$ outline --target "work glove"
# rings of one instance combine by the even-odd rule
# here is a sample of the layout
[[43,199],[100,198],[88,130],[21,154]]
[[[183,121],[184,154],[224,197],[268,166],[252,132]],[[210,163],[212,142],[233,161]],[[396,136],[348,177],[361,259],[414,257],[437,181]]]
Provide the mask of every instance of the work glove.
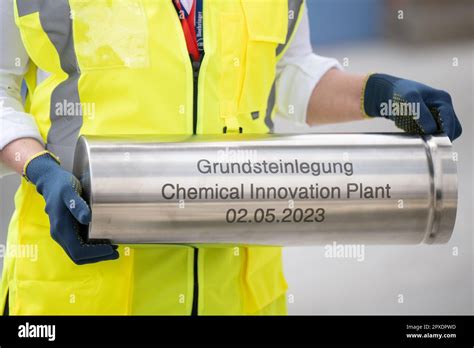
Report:
[[423,84],[417,82],[383,74],[373,74],[368,77],[363,94],[363,108],[367,117],[384,117],[393,121],[397,127],[408,133],[423,135],[430,134],[445,133],[449,138],[452,141],[460,136],[462,132],[462,127],[455,113],[450,95],[444,91],[435,89]]
[[59,161],[50,153],[45,151],[36,155],[26,163],[24,173],[25,178],[36,185],[36,189],[44,198],[46,202],[45,210],[49,217],[50,223],[50,232],[52,237],[64,250],[73,262],[79,265],[114,259],[119,257],[116,246],[104,241],[99,244],[89,244],[85,242],[80,233],[80,229],[91,222],[91,210],[81,196],[82,188],[78,179],[60,166]]

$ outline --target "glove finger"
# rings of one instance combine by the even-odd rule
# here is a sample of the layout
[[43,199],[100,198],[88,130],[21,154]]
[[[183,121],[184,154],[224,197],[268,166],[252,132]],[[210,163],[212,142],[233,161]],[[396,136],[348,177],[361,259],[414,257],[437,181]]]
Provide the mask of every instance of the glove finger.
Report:
[[119,257],[116,247],[109,244],[86,244],[79,233],[79,225],[73,216],[67,212],[59,225],[58,230],[54,232],[55,234],[55,238],[66,251],[70,258],[77,264],[82,264],[115,259]]
[[438,132],[439,130],[438,125],[432,113],[424,102],[420,102],[420,113],[419,118],[416,122],[422,127],[424,135],[425,134],[434,134]]
[[428,134],[432,134],[436,132],[438,128],[433,116],[427,106],[422,102],[416,101],[420,106],[419,112],[408,115],[392,116],[388,118],[393,120],[396,126],[401,129],[410,134],[417,134],[421,135]]
[[113,246],[109,244],[103,244],[99,245],[95,244],[83,244],[81,245],[73,245],[72,247],[71,254],[73,258],[72,260],[77,264],[84,264],[93,263],[101,261],[112,260],[119,258],[119,254],[117,250]]
[[74,262],[78,265],[81,265],[95,263],[103,261],[114,260],[119,258],[119,254],[118,251],[114,250],[110,255],[96,258],[87,259],[83,260],[79,260],[76,262]]
[[452,142],[461,135],[462,131],[462,127],[456,115],[453,107],[451,103],[449,103],[442,101],[438,101],[440,102],[433,103],[432,107],[436,109],[437,113],[438,121],[441,126],[441,130],[449,137]]
[[455,123],[455,130],[453,140],[454,140],[461,136],[463,131],[461,123],[460,123],[458,118],[456,116]]
[[95,263],[102,261],[113,260],[118,259],[119,257],[119,253],[115,250],[119,247],[116,245],[109,245],[112,247],[113,251],[110,255],[108,255],[97,257],[90,258],[82,260],[78,260],[73,257],[69,252],[67,248],[63,248],[66,253],[68,256],[75,264],[80,265]]
[[68,209],[77,221],[84,225],[90,224],[91,219],[91,212],[90,208],[83,198],[78,194],[74,188],[71,188],[70,193],[63,195],[64,203]]

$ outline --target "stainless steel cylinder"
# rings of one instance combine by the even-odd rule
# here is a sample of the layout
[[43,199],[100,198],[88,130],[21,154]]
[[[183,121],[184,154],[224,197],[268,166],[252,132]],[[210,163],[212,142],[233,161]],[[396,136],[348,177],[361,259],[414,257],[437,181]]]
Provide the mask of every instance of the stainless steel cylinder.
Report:
[[74,174],[81,180],[85,198],[92,208],[92,220],[88,230],[89,239],[108,239],[115,243],[199,243],[273,245],[315,245],[331,243],[388,244],[446,243],[451,236],[455,222],[457,203],[457,173],[450,140],[443,136],[420,137],[398,134],[322,134],[300,135],[240,135],[215,136],[166,136],[109,138],[82,136],[78,142],[75,153]]

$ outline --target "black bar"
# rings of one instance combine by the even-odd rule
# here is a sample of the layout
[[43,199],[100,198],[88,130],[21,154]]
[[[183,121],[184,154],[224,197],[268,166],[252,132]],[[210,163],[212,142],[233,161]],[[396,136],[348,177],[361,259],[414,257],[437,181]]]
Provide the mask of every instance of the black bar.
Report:
[[[343,344],[406,344],[414,346],[432,346],[436,345],[455,346],[474,346],[473,316],[330,316],[246,317],[124,317],[44,317],[19,316],[15,317],[0,317],[0,347],[15,345],[62,343],[62,344],[105,344],[128,343],[135,345],[146,343],[243,343],[266,344],[274,342],[278,343]],[[20,329],[24,335],[27,330],[34,333],[31,325],[55,325],[54,340],[49,341],[52,335],[40,338],[19,337]],[[448,335],[453,337],[433,338],[433,334]],[[418,334],[423,337],[409,338],[407,334]],[[47,332],[43,326],[43,333]]]

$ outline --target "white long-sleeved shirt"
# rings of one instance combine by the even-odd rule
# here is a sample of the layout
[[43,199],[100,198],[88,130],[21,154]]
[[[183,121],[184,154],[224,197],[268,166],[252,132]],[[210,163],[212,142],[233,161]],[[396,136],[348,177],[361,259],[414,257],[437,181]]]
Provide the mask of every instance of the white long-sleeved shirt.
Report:
[[[20,92],[22,79],[28,68],[29,57],[23,45],[18,28],[14,23],[13,0],[0,0],[0,21],[1,25],[0,36],[0,150],[16,139],[28,137],[43,142],[33,117],[24,111],[22,100]],[[305,7],[304,12],[299,26],[289,47],[277,65],[276,104],[275,112],[277,116],[283,117],[297,123],[306,123],[306,112],[309,100],[313,90],[323,75],[332,68],[342,69],[337,60],[316,55],[311,48],[308,13]],[[44,71],[38,70],[37,83],[41,83],[48,75]],[[6,168],[0,164],[0,176],[6,173]]]

